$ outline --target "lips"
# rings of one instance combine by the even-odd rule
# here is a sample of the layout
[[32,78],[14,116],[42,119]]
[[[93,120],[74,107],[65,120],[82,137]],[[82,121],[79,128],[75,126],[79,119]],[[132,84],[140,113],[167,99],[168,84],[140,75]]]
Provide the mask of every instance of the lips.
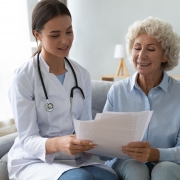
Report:
[[148,66],[152,63],[142,63],[138,62],[136,63],[140,66],[146,67],[144,66]]
[[66,47],[57,48],[60,50],[67,50],[69,46],[64,46]]

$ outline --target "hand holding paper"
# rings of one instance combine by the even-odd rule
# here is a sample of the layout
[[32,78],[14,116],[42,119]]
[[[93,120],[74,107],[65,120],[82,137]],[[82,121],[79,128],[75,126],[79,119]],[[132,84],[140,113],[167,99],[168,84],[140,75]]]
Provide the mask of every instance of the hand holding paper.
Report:
[[90,121],[84,121],[74,120],[75,132],[76,130],[76,136],[78,139],[89,140],[96,144],[97,146],[89,151],[90,153],[104,156],[113,157],[125,158],[129,158],[129,156],[125,154],[121,151],[123,145],[124,146],[128,144],[128,143],[137,141],[141,141],[143,137],[149,123],[152,115],[152,111],[145,111],[141,112],[130,112],[126,113],[106,112],[98,115],[99,119],[97,119]]

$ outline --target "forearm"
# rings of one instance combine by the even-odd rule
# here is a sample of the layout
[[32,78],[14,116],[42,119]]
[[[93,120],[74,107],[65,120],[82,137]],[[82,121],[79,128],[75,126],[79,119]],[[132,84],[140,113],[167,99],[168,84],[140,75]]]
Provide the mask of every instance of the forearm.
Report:
[[160,163],[162,161],[169,161],[173,162],[178,163],[180,164],[180,146],[175,146],[177,147],[169,148],[158,148],[158,149],[160,153],[160,157],[159,159]]
[[151,148],[150,150],[150,154],[148,160],[150,162],[158,162],[160,157],[160,153],[158,149],[154,148]]

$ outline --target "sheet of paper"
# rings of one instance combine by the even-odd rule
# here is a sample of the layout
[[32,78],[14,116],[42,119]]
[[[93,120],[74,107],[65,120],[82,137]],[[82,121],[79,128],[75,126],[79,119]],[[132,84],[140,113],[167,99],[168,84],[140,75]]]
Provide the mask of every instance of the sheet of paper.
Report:
[[74,124],[76,133],[76,137],[79,139],[90,140],[95,144],[98,146],[87,152],[94,154],[111,157],[128,158],[130,158],[121,151],[122,147],[123,146],[130,142],[141,141],[143,137],[149,123],[152,115],[152,111],[144,111],[142,112],[117,113],[113,112],[113,113],[106,112],[101,114],[101,116],[97,116],[101,118],[90,121],[84,121],[74,120]]
[[102,113],[96,113],[96,115],[94,119],[97,120],[97,119],[101,119],[101,117]]

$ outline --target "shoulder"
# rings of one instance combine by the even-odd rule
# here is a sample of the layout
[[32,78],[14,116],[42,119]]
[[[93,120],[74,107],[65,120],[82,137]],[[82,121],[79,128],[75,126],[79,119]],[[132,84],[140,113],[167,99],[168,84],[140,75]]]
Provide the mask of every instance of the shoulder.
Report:
[[168,90],[171,91],[177,91],[178,94],[180,90],[180,79],[175,79],[170,76],[169,77],[168,86]]
[[18,81],[19,82],[21,80],[25,80],[26,78],[26,80],[31,77],[32,77],[33,72],[32,74],[32,72],[34,68],[34,58],[30,58],[30,60],[29,60],[24,63],[18,68],[14,70],[13,79],[14,81]]
[[132,77],[127,77],[129,78],[126,78],[114,83],[111,88],[111,93],[112,91],[116,92],[120,92],[121,90],[121,92],[125,91],[129,91],[131,87]]

